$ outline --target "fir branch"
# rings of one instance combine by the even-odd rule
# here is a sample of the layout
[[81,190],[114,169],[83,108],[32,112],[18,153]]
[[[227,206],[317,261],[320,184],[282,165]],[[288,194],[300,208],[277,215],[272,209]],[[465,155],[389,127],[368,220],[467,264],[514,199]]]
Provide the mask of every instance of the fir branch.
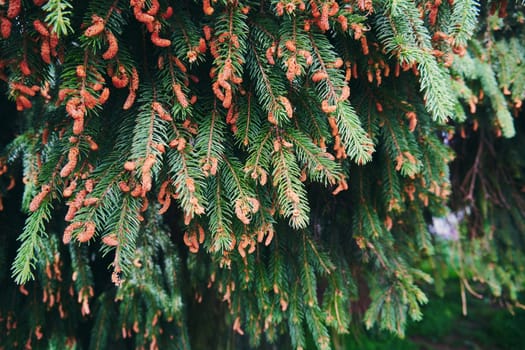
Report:
[[40,248],[43,244],[43,239],[47,237],[46,224],[51,218],[52,205],[49,196],[42,201],[37,209],[33,211],[27,219],[23,231],[18,240],[22,242],[17,251],[16,257],[11,268],[13,278],[17,284],[24,284],[34,278],[32,270],[39,254]]
[[383,165],[382,170],[382,177],[383,181],[382,186],[382,192],[387,213],[393,211],[395,212],[403,210],[403,201],[401,195],[401,186],[399,177],[396,174],[395,168],[391,157],[384,157]]
[[234,205],[237,218],[247,225],[251,220],[253,215],[258,211],[260,206],[259,202],[255,197],[254,191],[250,186],[241,172],[242,167],[240,162],[234,157],[230,156],[231,157],[223,157],[225,166],[221,170],[224,186],[224,190]]
[[479,66],[479,75],[481,83],[487,94],[489,96],[492,107],[495,112],[498,123],[504,136],[509,138],[514,136],[516,132],[515,129],[513,119],[508,109],[507,103],[504,96],[498,87],[497,81],[493,70],[487,63],[478,61]]
[[77,273],[72,277],[74,284],[74,288],[78,295],[77,302],[82,304],[82,314],[84,315],[89,314],[89,306],[88,302],[89,298],[93,297],[92,293],[93,291],[93,276],[92,269],[89,263],[88,250],[86,246],[81,246],[74,244],[69,244],[69,252],[71,260],[72,269]]
[[49,24],[54,32],[60,37],[73,33],[73,29],[71,25],[70,18],[72,15],[72,11],[73,7],[69,0],[48,0],[41,8],[47,12],[45,20],[47,24]]
[[475,0],[460,0],[454,2],[451,17],[449,22],[449,30],[446,31],[453,38],[455,46],[465,46],[470,38],[472,37],[478,23],[479,7],[479,2]]
[[254,180],[258,180],[262,185],[266,184],[268,174],[270,169],[271,155],[273,150],[272,145],[272,141],[273,131],[268,128],[261,130],[255,143],[252,144],[249,150],[249,155],[244,169]]
[[276,123],[280,125],[287,122],[289,118],[284,107],[280,101],[280,97],[286,95],[286,91],[284,77],[280,71],[263,60],[265,53],[266,46],[274,45],[265,31],[258,31],[259,27],[255,26],[251,33],[249,44],[248,59],[246,64],[254,84],[255,94],[259,103],[268,115],[268,120],[272,123]]
[[301,277],[304,290],[304,296],[306,304],[308,307],[304,313],[307,325],[314,337],[317,348],[321,350],[330,348],[329,341],[328,331],[322,320],[323,316],[317,302],[317,295],[316,288],[317,284],[314,272],[309,266],[309,262],[307,258],[306,241],[303,235],[303,246],[299,253],[299,258],[301,262]]
[[233,134],[238,144],[241,148],[245,148],[254,143],[261,129],[263,120],[262,112],[252,92],[248,92],[245,97],[239,100],[239,113],[238,118],[235,124],[239,130]]
[[435,252],[434,246],[432,242],[432,238],[428,229],[428,226],[425,222],[421,208],[417,205],[411,205],[410,208],[413,214],[414,225],[417,229],[416,243],[419,250],[424,254],[429,256],[434,254]]
[[320,102],[312,88],[306,88],[302,90],[300,95],[294,95],[292,99],[296,102],[295,104],[296,114],[301,116],[301,118],[297,118],[296,123],[299,129],[308,135],[313,142],[317,144],[322,148],[323,143],[326,144],[326,141],[331,139],[329,128],[326,122],[326,116],[319,107]]
[[307,168],[310,179],[322,183],[326,186],[335,184],[340,178],[345,177],[340,166],[330,155],[311,142],[311,141],[307,136],[296,130],[290,130],[284,135],[292,141],[298,161]]
[[439,66],[434,58],[428,54],[423,54],[418,61],[418,68],[421,74],[420,83],[421,89],[424,94],[424,99],[427,109],[431,114],[434,119],[440,123],[444,123],[449,117],[453,117],[454,96],[450,93],[449,84],[449,78],[442,68]]
[[[349,296],[350,288],[353,287],[350,281],[345,281],[344,278],[345,271],[348,271],[348,266],[337,266],[335,273],[330,276],[329,284],[327,289],[324,294],[323,303],[323,312],[326,314],[327,324],[335,329],[338,333],[343,334],[348,333],[348,329],[350,322],[351,315],[348,311],[350,307],[349,302]],[[339,261],[344,264],[343,260]]]
[[184,9],[179,9],[169,20],[172,25],[171,38],[173,51],[178,58],[194,66],[198,65],[206,59],[200,48],[201,37],[198,28],[193,20],[190,13]]
[[[326,105],[325,109],[335,106],[335,117],[337,125],[337,130],[347,155],[358,164],[363,164],[369,162],[374,149],[374,145],[362,127],[359,119],[354,110],[347,100],[341,98],[345,84],[341,71],[327,67],[335,65],[336,58],[326,37],[310,33],[309,36],[314,59],[314,63],[311,68],[314,72],[319,70],[325,74],[326,78],[317,84],[317,90],[320,98]],[[326,110],[327,114],[331,113]]]
[[180,151],[176,149],[168,150],[166,155],[168,162],[168,171],[173,181],[176,191],[177,198],[185,214],[188,222],[196,215],[204,214],[204,208],[206,204],[203,193],[204,184],[203,179],[202,172],[197,161],[198,157],[194,152],[189,145],[185,145]]
[[304,318],[304,305],[300,296],[300,292],[301,284],[298,279],[292,286],[292,292],[290,296],[289,310],[288,323],[292,345],[296,348],[305,347],[305,336],[304,331],[302,325]]
[[448,82],[449,78],[443,68],[439,66],[435,58],[429,53],[432,49],[429,33],[419,16],[419,12],[412,1],[394,2],[384,7],[384,13],[376,17],[377,35],[388,53],[397,57],[401,63],[411,65],[416,64],[420,73],[420,87],[424,94],[425,105],[436,121],[443,123],[453,115],[454,97],[448,88]]
[[201,168],[206,176],[214,175],[223,159],[225,138],[225,131],[226,125],[223,117],[220,113],[217,103],[217,99],[214,99],[212,109],[207,113],[203,117],[200,121],[200,131],[196,139],[195,146],[195,151],[201,155],[200,163],[203,165]]
[[[279,207],[282,211],[284,217],[289,218],[289,222],[292,228],[296,229],[306,227],[309,222],[309,213],[310,209],[308,203],[304,186],[299,179],[300,175],[300,171],[293,152],[282,144],[274,153],[272,157],[272,164],[273,168],[272,175],[272,182],[277,191]],[[276,142],[280,142],[278,139]]]
[[[383,141],[387,149],[392,160],[396,162],[396,170],[401,172],[402,175],[412,178],[421,171],[422,164],[420,160],[418,149],[414,144],[413,135],[410,133],[404,133],[405,129],[400,127],[399,123],[394,123],[389,119],[384,119],[383,136]],[[410,142],[410,138],[412,138],[412,142]]]
[[89,350],[101,350],[106,348],[108,343],[108,339],[110,334],[110,330],[114,322],[113,318],[114,314],[113,306],[114,306],[110,292],[105,292],[99,297],[97,305],[98,306],[94,324],[93,331],[91,334],[90,346]]
[[209,178],[207,182],[207,198],[208,204],[207,213],[209,220],[209,226],[212,236],[211,241],[207,242],[210,252],[213,252],[221,254],[226,251],[231,251],[234,247],[234,238],[231,225],[231,220],[233,216],[231,207],[231,203],[222,189],[222,177],[220,173],[217,176]]

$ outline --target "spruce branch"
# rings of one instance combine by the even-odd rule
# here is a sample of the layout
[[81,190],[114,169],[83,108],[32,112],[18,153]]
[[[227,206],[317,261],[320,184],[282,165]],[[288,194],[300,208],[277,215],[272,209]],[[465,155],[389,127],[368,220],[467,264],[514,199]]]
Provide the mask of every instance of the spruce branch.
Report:
[[46,23],[51,26],[52,30],[56,33],[58,37],[66,36],[73,33],[73,29],[71,25],[70,18],[72,14],[73,5],[67,0],[48,0],[41,8],[48,13],[45,18]]
[[43,242],[47,235],[46,224],[51,218],[51,213],[52,207],[50,198],[48,196],[41,200],[38,207],[30,215],[27,219],[22,233],[19,237],[21,244],[17,251],[16,257],[11,268],[12,274],[17,284],[24,284],[34,278],[33,269]]
[[453,40],[453,44],[457,46],[465,46],[474,33],[477,23],[479,12],[479,1],[473,0],[463,0],[454,2],[451,16],[449,24],[449,29],[447,31]]
[[300,176],[300,171],[294,154],[289,147],[285,144],[285,140],[280,137],[274,140],[274,153],[272,156],[272,185],[276,188],[278,196],[279,209],[283,212],[283,216],[289,219],[290,226],[295,229],[304,228],[309,224],[309,207],[304,184],[299,180]]

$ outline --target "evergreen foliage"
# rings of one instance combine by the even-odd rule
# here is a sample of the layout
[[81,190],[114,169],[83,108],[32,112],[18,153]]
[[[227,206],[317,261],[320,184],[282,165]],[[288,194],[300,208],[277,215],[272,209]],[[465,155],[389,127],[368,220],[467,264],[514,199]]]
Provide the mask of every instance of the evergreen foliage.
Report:
[[[337,337],[348,332],[353,321],[403,336],[406,322],[423,318],[420,306],[428,302],[424,289],[433,282],[439,292],[451,267],[459,275],[465,307],[467,291],[474,296],[490,295],[510,307],[523,307],[518,298],[525,285],[524,263],[525,208],[522,145],[523,139],[522,102],[525,98],[525,5],[518,1],[434,0],[276,0],[130,1],[0,0],[0,91],[6,96],[0,112],[5,126],[0,133],[0,283],[0,348],[62,348],[95,349],[118,348],[185,349],[262,347],[269,342],[304,350],[312,340],[317,349],[337,348]],[[457,239],[447,240],[429,230],[433,218],[462,216]]]

